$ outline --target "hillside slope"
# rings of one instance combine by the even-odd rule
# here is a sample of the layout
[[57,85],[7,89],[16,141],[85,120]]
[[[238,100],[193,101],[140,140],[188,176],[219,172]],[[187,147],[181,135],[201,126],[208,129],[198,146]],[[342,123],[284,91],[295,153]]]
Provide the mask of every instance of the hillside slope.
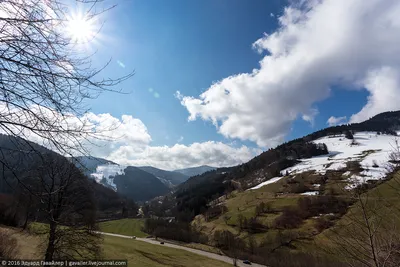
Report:
[[115,165],[117,164],[113,162],[102,158],[100,158],[89,156],[77,156],[79,157],[71,158],[76,166],[80,169],[81,169],[84,174],[88,176],[93,173],[96,172],[97,167],[101,165]]
[[113,182],[116,186],[118,193],[126,197],[135,201],[146,201],[158,196],[163,195],[169,192],[168,187],[163,184],[160,180],[153,175],[142,170],[136,167],[128,166],[123,171],[123,173],[115,175]]
[[137,167],[155,176],[167,186],[171,188],[184,182],[190,177],[182,173],[174,171],[168,171],[149,166],[143,166],[141,167]]
[[[17,198],[21,196],[21,190],[27,188],[36,188],[35,185],[40,181],[42,186],[43,180],[32,174],[42,166],[47,166],[51,160],[56,160],[60,163],[71,164],[69,159],[38,144],[13,136],[0,135],[0,148],[1,152],[0,161],[4,163],[0,166],[1,171],[0,178],[0,193],[4,193],[1,203],[1,210],[19,202]],[[132,215],[136,214],[137,207],[134,203],[121,196],[114,191],[99,184],[94,181],[88,181],[88,185],[93,193],[94,198],[96,202],[97,212],[97,218],[107,218],[121,215],[123,209]],[[45,188],[40,187],[36,190],[45,190]],[[19,206],[18,211],[23,211],[23,208]],[[72,168],[77,168],[76,166],[72,165]]]
[[[315,165],[322,169],[336,169],[343,165],[353,157],[365,157],[365,161],[361,162],[364,167],[373,165],[376,160],[378,167],[370,167],[367,171],[359,173],[355,176],[351,175],[355,186],[358,181],[372,179],[364,177],[380,177],[385,174],[385,164],[377,162],[383,160],[382,155],[386,155],[396,133],[400,128],[400,111],[380,113],[365,122],[331,127],[317,131],[304,137],[293,140],[266,151],[244,164],[222,170],[217,169],[191,178],[177,188],[176,194],[178,205],[178,209],[183,210],[187,209],[194,210],[197,215],[201,209],[207,208],[207,203],[227,192],[251,188],[261,183],[293,171],[299,172],[317,168],[309,168]],[[356,132],[356,142],[361,144],[345,151],[335,151],[335,142],[346,139],[346,144],[340,142],[339,146],[348,146],[351,141],[343,135],[348,132]],[[355,155],[363,152],[374,155]],[[361,136],[357,136],[357,132],[366,132]],[[365,145],[364,138],[370,139]],[[326,138],[331,135],[333,139]],[[381,148],[382,143],[387,144]],[[348,157],[343,159],[340,157]]]
[[85,162],[89,163],[89,166],[82,166],[83,169],[89,172],[91,168],[95,168],[88,176],[93,179],[98,183],[113,190],[123,196],[135,201],[146,201],[152,199],[152,198],[169,192],[168,190],[169,186],[173,187],[173,185],[167,181],[173,180],[173,177],[182,177],[182,175],[178,173],[175,175],[174,173],[160,170],[162,175],[170,180],[167,180],[156,176],[140,168],[128,166],[120,165],[113,162],[102,159],[92,158],[88,161],[85,156]]

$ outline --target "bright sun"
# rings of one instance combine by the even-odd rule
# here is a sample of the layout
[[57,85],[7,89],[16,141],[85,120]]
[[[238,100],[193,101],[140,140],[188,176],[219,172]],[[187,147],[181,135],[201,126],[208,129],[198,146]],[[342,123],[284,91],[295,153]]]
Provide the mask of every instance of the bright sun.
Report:
[[75,43],[85,43],[93,39],[96,33],[95,28],[95,24],[93,20],[93,19],[86,17],[82,14],[72,14],[72,15],[68,17],[67,24],[67,30],[68,34],[72,39]]

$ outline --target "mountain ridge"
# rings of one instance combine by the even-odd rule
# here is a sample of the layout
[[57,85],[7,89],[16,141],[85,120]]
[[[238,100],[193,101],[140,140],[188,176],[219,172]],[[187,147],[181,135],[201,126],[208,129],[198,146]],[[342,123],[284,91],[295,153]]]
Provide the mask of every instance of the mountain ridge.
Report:
[[178,172],[190,177],[203,174],[205,172],[217,169],[216,167],[212,167],[207,165],[201,165],[201,166],[178,169],[174,170],[174,172]]

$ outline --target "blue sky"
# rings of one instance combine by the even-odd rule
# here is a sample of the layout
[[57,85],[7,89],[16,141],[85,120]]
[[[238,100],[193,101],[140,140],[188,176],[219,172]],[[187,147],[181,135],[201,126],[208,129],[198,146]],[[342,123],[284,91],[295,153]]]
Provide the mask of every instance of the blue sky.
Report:
[[[276,18],[270,16],[270,13],[280,13],[283,8],[282,1],[253,1],[252,6],[241,0],[231,1],[227,0],[185,1],[180,0],[166,1],[160,0],[142,1],[124,1],[111,11],[102,32],[106,43],[99,43],[106,58],[113,58],[113,64],[105,71],[111,75],[121,75],[128,70],[135,69],[136,75],[123,85],[124,90],[132,92],[128,95],[122,95],[106,93],[90,104],[94,113],[108,112],[117,117],[127,113],[141,119],[148,128],[153,140],[153,145],[174,145],[181,135],[185,144],[212,140],[229,141],[218,133],[212,123],[201,121],[188,122],[188,112],[179,102],[174,95],[177,90],[188,95],[198,95],[216,81],[233,74],[245,72],[257,67],[260,56],[251,49],[252,42],[262,36],[264,32],[271,32],[277,25]],[[125,69],[118,65],[118,61],[123,62]],[[159,94],[158,98],[154,96],[155,91]]]
[[[301,1],[307,5],[299,5],[279,0],[217,0],[188,1],[182,0],[133,0],[129,1],[118,1],[118,6],[105,15],[105,23],[94,48],[98,51],[93,60],[98,64],[112,58],[110,66],[101,74],[107,77],[116,77],[135,69],[135,76],[121,85],[127,94],[104,93],[99,98],[88,103],[94,114],[108,113],[119,119],[123,115],[129,115],[143,123],[151,140],[147,145],[154,147],[172,147],[178,143],[189,146],[194,143],[219,142],[236,148],[244,146],[250,149],[265,148],[309,133],[327,126],[327,121],[331,116],[340,117],[346,116],[346,122],[365,119],[386,108],[373,106],[363,110],[369,103],[369,98],[377,89],[371,85],[373,78],[390,77],[391,70],[371,78],[371,70],[380,69],[387,58],[368,59],[370,53],[352,53],[354,44],[331,39],[342,31],[334,29],[323,31],[324,35],[319,36],[318,31],[331,26],[326,22],[311,30],[301,26],[299,22],[311,24],[313,17],[325,11],[327,16],[340,14],[335,10],[340,3],[328,0],[319,5],[312,1]],[[209,89],[215,81],[218,86],[224,86],[224,79],[243,73],[248,74],[243,82],[234,77],[231,95],[222,100],[214,96],[218,89]],[[278,73],[279,89],[272,88],[270,80],[260,82],[250,74],[256,68],[268,80],[282,64],[289,67],[294,75]],[[313,46],[325,47],[321,40],[326,40],[326,47],[336,42],[339,50],[344,52],[336,58],[324,50],[312,49]],[[237,99],[225,100],[237,93],[242,95],[244,101],[254,108],[248,112],[246,107],[237,108]],[[303,61],[292,60],[305,46],[309,55],[301,55]],[[302,117],[310,110],[317,110],[312,117],[313,124]],[[249,96],[256,91],[260,94],[259,100],[265,100],[265,106]],[[225,101],[228,107],[222,111],[216,110],[219,101]],[[346,29],[347,25],[337,22],[334,27]],[[288,104],[298,100],[300,104],[297,108]],[[268,62],[267,66],[259,67],[262,60]],[[257,52],[253,45],[259,39],[257,46],[261,53]],[[354,64],[345,61],[354,56]],[[204,98],[198,96],[206,91],[208,96]],[[322,39],[314,42],[313,34]],[[254,125],[248,120],[254,114]],[[178,90],[182,96],[178,99],[176,95]],[[393,110],[394,104],[386,107]],[[217,123],[220,128],[214,126],[213,121]],[[385,1],[397,5],[395,1]],[[281,119],[283,123],[275,125]],[[235,120],[239,126],[233,126]],[[372,4],[367,8],[374,9]],[[363,19],[355,14],[355,18]],[[192,121],[187,120],[192,115]]]

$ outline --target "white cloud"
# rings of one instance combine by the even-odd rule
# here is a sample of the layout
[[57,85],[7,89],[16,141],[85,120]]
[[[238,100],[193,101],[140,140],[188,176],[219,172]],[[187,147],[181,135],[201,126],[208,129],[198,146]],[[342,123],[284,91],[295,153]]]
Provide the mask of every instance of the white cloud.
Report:
[[302,0],[299,4],[288,6],[279,19],[280,27],[273,33],[265,36],[253,43],[253,47],[260,52],[265,51],[269,52],[261,61],[258,69],[225,78],[213,84],[198,97],[184,96],[177,92],[178,97],[189,113],[189,120],[201,119],[212,121],[220,133],[226,137],[253,141],[262,146],[273,146],[281,142],[290,130],[292,122],[300,115],[311,121],[308,112],[315,103],[329,97],[331,84],[358,90],[365,88],[370,94],[367,105],[358,113],[351,117],[350,121],[359,121],[382,111],[400,108],[400,88],[399,84],[400,68],[400,42],[400,0]]
[[360,112],[350,117],[350,122],[360,122],[368,119],[379,113],[386,111],[391,111],[398,110],[400,106],[400,70],[393,67],[381,67],[383,68],[373,70],[368,73],[363,83],[367,89],[370,93],[367,103]]
[[144,149],[152,141],[146,127],[141,120],[134,118],[129,115],[124,115],[120,118],[116,118],[107,113],[103,114],[96,114],[89,112],[78,118],[72,114],[61,114],[53,110],[38,106],[30,106],[29,111],[0,103],[0,115],[3,119],[3,123],[0,126],[0,133],[18,136],[29,140],[66,155],[78,155],[83,152],[90,152],[93,156],[106,157],[120,146],[125,145],[133,146],[137,149]]
[[319,114],[319,111],[317,109],[313,108],[314,109],[310,109],[309,112],[306,113],[302,115],[302,119],[305,121],[309,122],[312,127],[314,126],[314,121],[315,117]]
[[270,13],[270,17],[275,17],[274,13]]
[[[236,165],[247,161],[263,151],[256,149],[252,149],[245,146],[237,147],[233,144],[228,144],[210,141],[188,145],[176,144],[172,146],[151,146],[152,139],[146,127],[141,120],[128,115],[122,115],[121,118],[117,118],[108,113],[100,114],[88,113],[79,118],[72,115],[62,117],[61,115],[48,109],[32,107],[29,112],[35,112],[47,118],[51,124],[55,124],[74,133],[76,129],[80,133],[69,141],[70,135],[58,135],[54,132],[51,137],[60,141],[61,144],[72,147],[78,143],[84,146],[92,156],[105,158],[124,165],[147,165],[167,169],[173,169],[191,167],[207,164],[215,167]],[[18,135],[49,148],[57,151],[55,147],[44,138],[25,128],[11,125],[6,128],[0,127],[1,133]],[[35,123],[31,119],[31,113],[22,112],[1,103],[0,108],[0,117],[28,126]],[[39,129],[46,129],[47,125],[39,125],[34,126]],[[72,150],[72,154],[79,155],[81,151]],[[184,141],[182,135],[177,142]],[[62,153],[66,152],[57,150]]]
[[[114,117],[109,114],[97,114],[89,113],[87,116],[91,123],[96,125],[95,131],[103,131],[108,140],[91,140],[89,147],[92,155],[108,159],[124,165],[132,165],[137,166],[149,165],[169,170],[197,166],[205,164],[217,167],[236,165],[247,161],[262,152],[260,149],[252,149],[245,146],[236,147],[219,142],[210,141],[201,143],[194,143],[188,146],[180,144],[176,144],[172,146],[151,146],[151,137],[145,125],[138,119],[128,115],[124,115],[119,119]],[[178,139],[178,143],[184,140],[183,135]],[[169,135],[164,138],[169,139]],[[118,127],[111,127],[114,125]]]
[[253,149],[243,146],[236,148],[220,142],[208,141],[209,142],[198,143],[194,143],[188,146],[180,144],[176,144],[170,147],[166,146],[148,146],[143,150],[137,150],[132,146],[123,146],[113,152],[108,158],[121,164],[139,166],[149,165],[168,170],[204,165],[204,164],[217,167],[224,166],[231,166],[246,162],[262,152],[260,149]]
[[346,122],[347,118],[346,116],[338,117],[331,116],[327,121],[327,123],[329,126],[333,126],[342,124]]

